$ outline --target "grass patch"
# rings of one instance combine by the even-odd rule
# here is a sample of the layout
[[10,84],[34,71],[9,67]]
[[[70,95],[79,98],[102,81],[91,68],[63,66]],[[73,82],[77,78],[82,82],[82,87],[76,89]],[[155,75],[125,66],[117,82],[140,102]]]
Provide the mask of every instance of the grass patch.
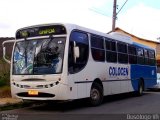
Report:
[[10,86],[6,86],[8,85],[0,87],[0,92],[5,91],[10,91]]
[[11,93],[10,86],[2,86],[4,87],[0,87],[0,98],[2,98],[11,97]]
[[0,87],[8,85],[9,87],[10,83],[10,65],[2,60],[0,60]]

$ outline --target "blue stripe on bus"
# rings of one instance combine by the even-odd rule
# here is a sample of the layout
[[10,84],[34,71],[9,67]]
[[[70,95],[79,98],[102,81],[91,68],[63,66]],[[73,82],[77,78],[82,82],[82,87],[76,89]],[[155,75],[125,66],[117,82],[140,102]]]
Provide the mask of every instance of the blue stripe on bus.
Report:
[[130,70],[131,76],[131,81],[133,89],[136,91],[138,90],[138,83],[140,78],[143,78],[144,80],[145,88],[147,88],[151,87],[157,83],[156,76],[156,67],[154,66],[148,66],[148,67],[141,65],[131,65],[131,72]]

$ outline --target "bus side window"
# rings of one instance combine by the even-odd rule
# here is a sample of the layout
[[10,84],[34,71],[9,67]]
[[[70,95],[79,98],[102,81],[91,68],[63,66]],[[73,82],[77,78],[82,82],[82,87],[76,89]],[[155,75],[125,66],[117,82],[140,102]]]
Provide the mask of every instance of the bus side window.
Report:
[[144,57],[145,65],[147,65],[149,64],[149,57],[148,50],[144,49],[144,55],[145,59]]
[[128,45],[128,49],[129,61],[130,64],[137,64],[137,59],[136,48],[134,46],[130,45]]
[[104,62],[105,60],[105,54],[104,45],[104,41],[103,37],[95,35],[91,35],[91,51],[93,59],[98,62]]
[[144,53],[143,48],[137,47],[137,63],[140,64],[144,64]]
[[116,46],[116,42],[111,40],[107,38],[106,38],[105,42],[106,50],[106,61],[109,62],[117,62],[117,57]]
[[128,57],[127,48],[127,44],[119,42],[117,44],[118,58],[118,62],[121,63],[128,63]]
[[149,50],[149,65],[153,66],[156,64],[155,60],[156,62],[155,57],[155,52],[153,50]]
[[[88,35],[85,33],[78,31],[73,31],[70,36],[69,48],[68,59],[68,69],[69,73],[72,73],[70,74],[78,72],[84,68],[87,63],[89,54],[89,48]],[[79,51],[80,55],[79,56],[76,60],[76,62],[74,62],[74,55],[73,51],[74,43],[75,41],[76,46],[79,47]]]

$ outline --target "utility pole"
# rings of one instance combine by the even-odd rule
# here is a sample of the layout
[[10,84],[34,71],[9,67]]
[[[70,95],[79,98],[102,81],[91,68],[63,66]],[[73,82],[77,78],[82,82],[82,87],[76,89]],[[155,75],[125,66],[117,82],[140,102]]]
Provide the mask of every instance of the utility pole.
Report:
[[125,1],[125,2],[119,10],[118,12],[116,11],[117,7],[117,0],[114,0],[113,7],[113,11],[112,24],[112,32],[116,31],[115,30],[116,22],[117,16],[122,9],[128,1],[128,0]]
[[113,7],[113,11],[112,24],[112,32],[116,31],[115,30],[116,22],[116,18],[117,12],[116,14],[117,4],[117,0],[114,0]]

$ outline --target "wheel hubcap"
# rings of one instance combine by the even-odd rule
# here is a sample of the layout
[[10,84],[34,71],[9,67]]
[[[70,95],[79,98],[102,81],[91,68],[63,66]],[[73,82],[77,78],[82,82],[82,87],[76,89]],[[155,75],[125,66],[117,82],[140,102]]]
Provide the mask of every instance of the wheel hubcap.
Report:
[[98,90],[96,89],[92,89],[91,93],[91,97],[94,101],[95,100],[99,99],[99,95],[100,97]]

